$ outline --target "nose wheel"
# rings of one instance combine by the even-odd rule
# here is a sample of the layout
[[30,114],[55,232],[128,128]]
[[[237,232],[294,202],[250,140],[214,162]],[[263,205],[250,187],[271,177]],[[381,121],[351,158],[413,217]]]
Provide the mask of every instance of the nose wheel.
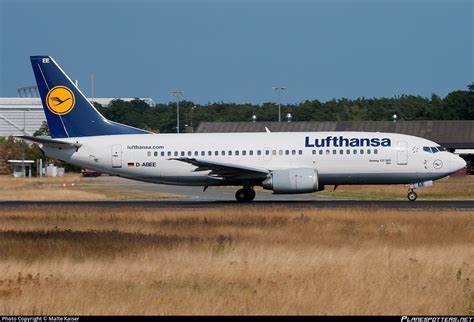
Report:
[[407,196],[409,201],[415,201],[417,199],[417,195],[415,191],[413,189],[409,191]]
[[244,188],[238,190],[235,195],[237,201],[240,202],[249,202],[253,200],[255,198],[256,194],[254,190],[250,188]]

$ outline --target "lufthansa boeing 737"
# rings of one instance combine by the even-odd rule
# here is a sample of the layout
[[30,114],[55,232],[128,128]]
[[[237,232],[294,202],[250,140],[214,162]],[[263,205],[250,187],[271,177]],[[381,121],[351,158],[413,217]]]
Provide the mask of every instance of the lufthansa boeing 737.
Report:
[[108,174],[141,181],[166,184],[196,186],[241,186],[235,196],[239,202],[248,202],[255,198],[254,186],[261,186],[278,194],[292,194],[322,191],[325,185],[391,184],[409,184],[408,200],[416,200],[415,188],[433,185],[432,181],[448,176],[466,166],[465,161],[434,142],[418,137],[392,133],[352,132],[254,133],[184,134],[154,134],[144,130],[110,121],[103,117],[50,56],[31,56],[31,62],[50,132],[52,137],[20,136],[25,139],[38,143],[46,156],[85,168]]

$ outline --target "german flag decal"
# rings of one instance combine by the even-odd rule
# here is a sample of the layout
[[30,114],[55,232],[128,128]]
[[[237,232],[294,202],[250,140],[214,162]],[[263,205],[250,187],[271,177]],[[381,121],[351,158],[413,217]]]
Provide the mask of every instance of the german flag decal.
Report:
[[128,165],[129,168],[134,167],[135,167],[135,163],[131,162],[129,162]]

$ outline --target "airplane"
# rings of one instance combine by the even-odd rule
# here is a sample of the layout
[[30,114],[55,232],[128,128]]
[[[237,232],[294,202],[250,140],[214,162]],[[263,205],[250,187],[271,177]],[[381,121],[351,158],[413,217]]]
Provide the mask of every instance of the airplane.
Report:
[[221,133],[156,134],[140,129],[111,121],[103,117],[50,56],[31,56],[30,58],[51,136],[47,137],[18,136],[23,139],[38,143],[45,155],[80,167],[115,176],[147,182],[176,185],[201,186],[205,189],[210,186],[240,186],[235,195],[237,202],[251,202],[256,196],[254,187],[260,186],[277,194],[296,194],[323,191],[326,185],[405,184],[409,186],[407,197],[411,202],[417,199],[416,188],[431,186],[433,181],[453,174],[466,166],[464,159],[449,152],[438,144],[423,138],[395,133],[363,132],[303,132]]

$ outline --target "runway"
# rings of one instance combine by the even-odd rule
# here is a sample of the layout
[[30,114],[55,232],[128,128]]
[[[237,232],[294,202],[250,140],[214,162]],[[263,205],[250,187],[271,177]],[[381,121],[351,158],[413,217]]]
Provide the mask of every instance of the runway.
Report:
[[93,207],[120,208],[137,208],[160,209],[213,209],[236,206],[241,207],[276,207],[299,208],[303,209],[308,208],[333,209],[350,208],[367,208],[394,209],[413,210],[422,209],[445,210],[461,210],[470,211],[474,210],[474,201],[452,200],[454,201],[421,201],[423,200],[413,202],[405,201],[392,201],[326,200],[258,200],[248,203],[239,203],[235,201],[206,201],[184,200],[145,200],[143,201],[136,200],[132,201],[0,201],[0,209],[24,207]]

